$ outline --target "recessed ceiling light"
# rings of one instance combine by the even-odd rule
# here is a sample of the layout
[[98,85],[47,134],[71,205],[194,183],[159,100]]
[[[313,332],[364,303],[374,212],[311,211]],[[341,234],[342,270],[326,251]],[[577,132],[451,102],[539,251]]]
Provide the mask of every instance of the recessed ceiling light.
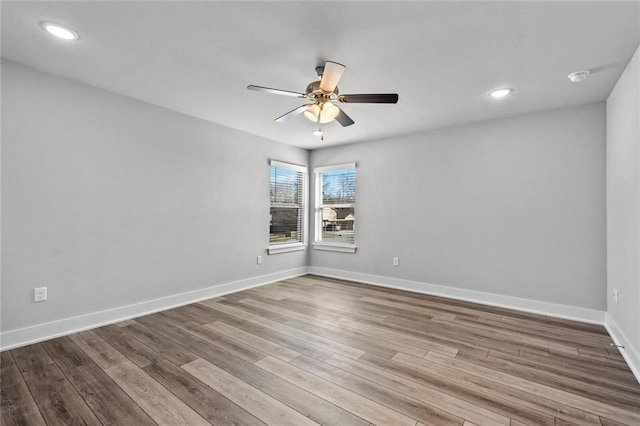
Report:
[[502,98],[508,95],[513,92],[513,88],[499,88],[501,89],[496,89],[489,92],[489,96],[493,98]]
[[584,70],[582,71],[574,72],[568,75],[569,80],[573,83],[577,83],[581,82],[587,78],[589,76],[590,72],[589,70]]
[[71,29],[55,23],[49,22],[41,22],[40,24],[42,28],[51,34],[59,38],[66,40],[75,40],[79,38],[78,33]]

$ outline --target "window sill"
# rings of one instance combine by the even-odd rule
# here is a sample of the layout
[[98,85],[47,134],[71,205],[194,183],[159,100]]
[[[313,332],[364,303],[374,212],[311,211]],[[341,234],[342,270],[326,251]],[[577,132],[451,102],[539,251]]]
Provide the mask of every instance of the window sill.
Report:
[[283,244],[279,245],[269,246],[267,250],[269,255],[277,254],[296,251],[301,251],[306,249],[306,245],[301,243],[295,243],[291,244]]
[[351,253],[355,253],[357,246],[350,244],[328,243],[319,242],[317,243],[313,243],[313,248],[316,250],[332,251],[337,252]]

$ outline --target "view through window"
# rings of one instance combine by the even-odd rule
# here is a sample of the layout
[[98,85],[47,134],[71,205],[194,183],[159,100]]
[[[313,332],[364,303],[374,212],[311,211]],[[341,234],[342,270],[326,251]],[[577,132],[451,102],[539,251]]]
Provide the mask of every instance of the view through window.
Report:
[[351,245],[355,244],[355,198],[356,184],[355,164],[315,168],[317,185],[316,224],[316,242],[347,244]]

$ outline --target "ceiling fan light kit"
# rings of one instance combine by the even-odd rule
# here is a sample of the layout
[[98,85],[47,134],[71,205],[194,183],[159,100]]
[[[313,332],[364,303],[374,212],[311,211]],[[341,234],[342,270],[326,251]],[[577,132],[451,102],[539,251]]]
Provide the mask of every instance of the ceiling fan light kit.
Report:
[[[333,102],[348,103],[397,103],[399,98],[398,94],[354,94],[340,95],[337,85],[346,68],[344,65],[331,61],[326,61],[324,65],[316,67],[316,72],[321,80],[310,82],[303,93],[252,85],[248,85],[246,89],[287,96],[307,99],[313,103],[303,105],[275,119],[276,122],[282,122],[292,117],[303,113],[310,121],[325,124],[336,120],[341,126],[346,127],[356,123],[341,109]],[[312,132],[323,140],[323,132],[321,128]]]
[[339,112],[339,108],[330,102],[325,102],[321,104],[317,103],[313,104],[307,108],[304,114],[310,121],[314,122],[318,122],[323,124],[331,122],[335,119]]

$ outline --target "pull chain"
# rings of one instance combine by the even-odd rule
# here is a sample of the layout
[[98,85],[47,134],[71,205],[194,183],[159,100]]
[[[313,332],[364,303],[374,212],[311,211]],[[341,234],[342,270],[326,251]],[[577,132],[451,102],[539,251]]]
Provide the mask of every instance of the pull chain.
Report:
[[322,103],[321,108],[319,108],[318,117],[318,121],[320,125],[320,140],[323,141],[324,141],[323,123],[322,124],[321,115],[322,111],[324,108],[324,103],[323,105]]

